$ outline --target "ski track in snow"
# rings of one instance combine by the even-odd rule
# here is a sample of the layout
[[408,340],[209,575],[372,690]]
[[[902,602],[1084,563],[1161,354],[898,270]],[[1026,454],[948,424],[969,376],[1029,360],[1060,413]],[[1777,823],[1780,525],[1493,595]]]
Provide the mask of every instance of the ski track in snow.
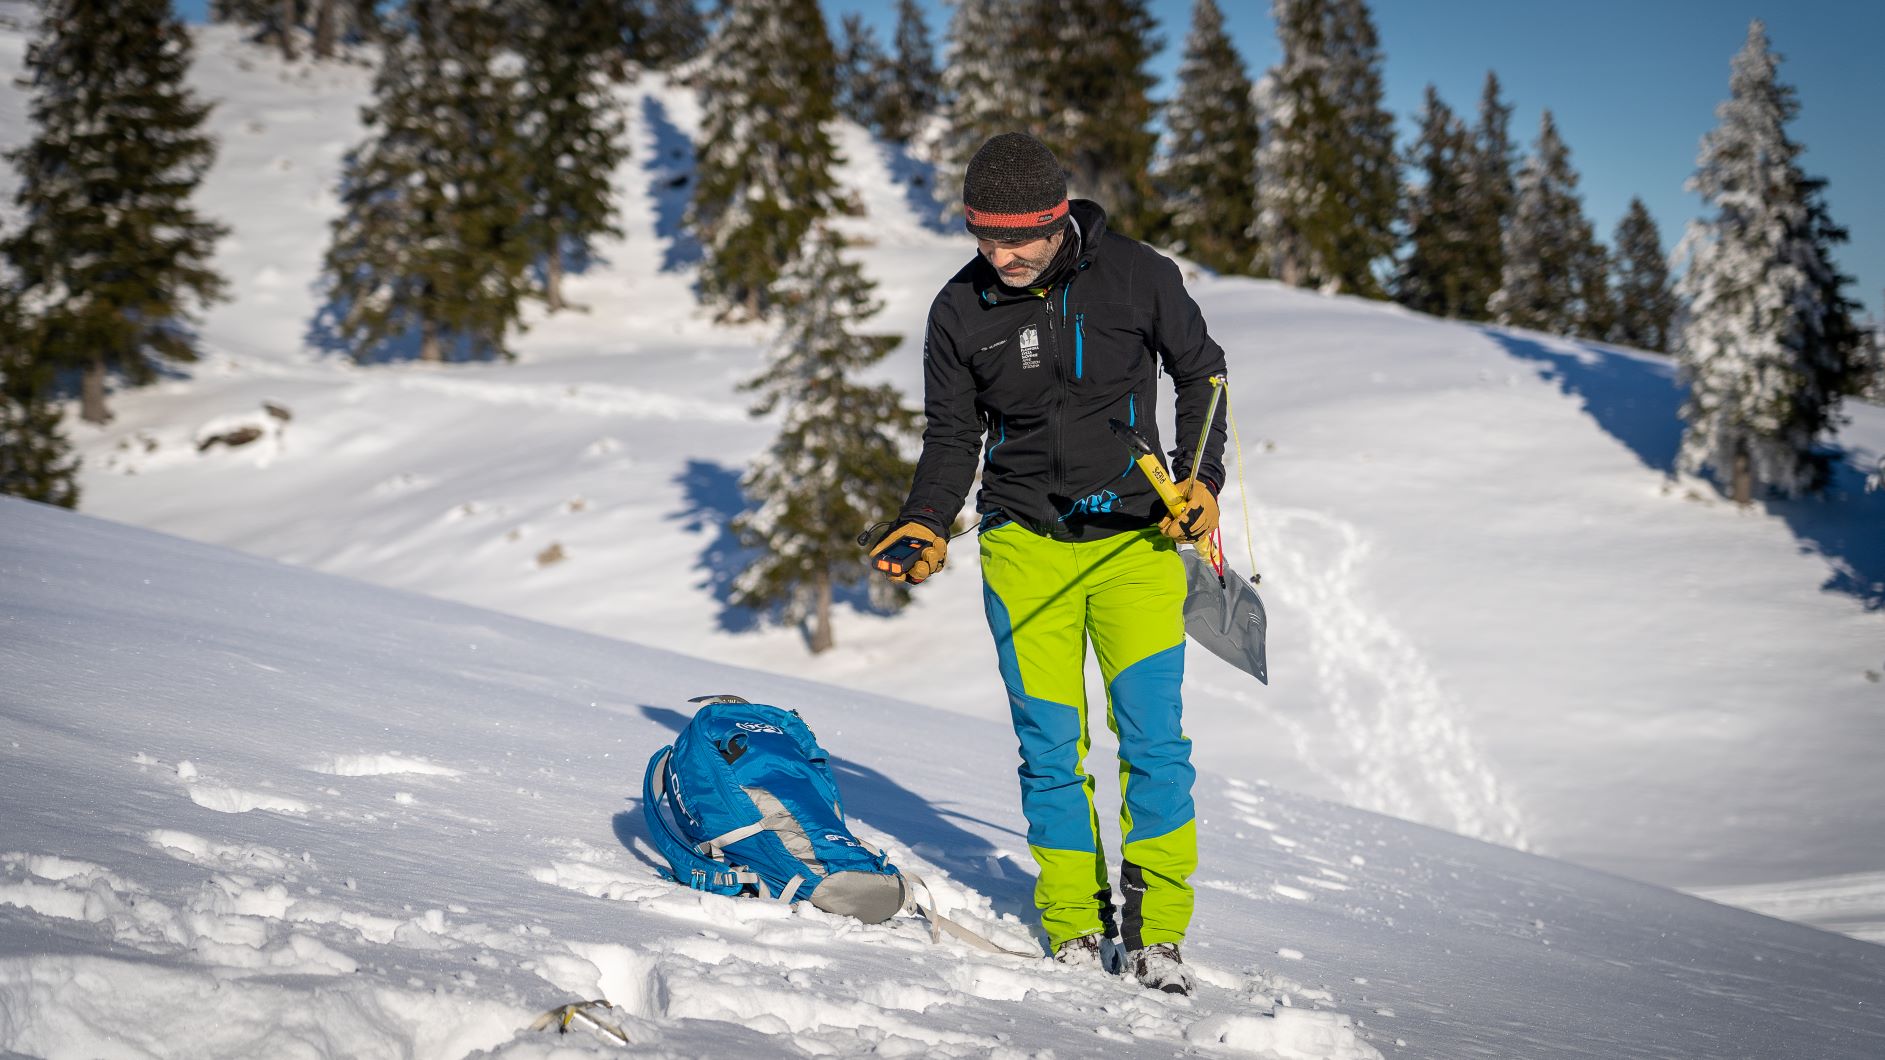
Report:
[[1467,835],[1527,850],[1528,843],[1519,812],[1506,796],[1467,728],[1457,703],[1450,697],[1414,643],[1363,597],[1359,574],[1371,550],[1356,526],[1328,513],[1301,509],[1276,509],[1267,514],[1273,542],[1265,546],[1276,576],[1268,583],[1308,622],[1319,700],[1335,723],[1336,737],[1354,764],[1329,776],[1349,801],[1365,808],[1439,824]]

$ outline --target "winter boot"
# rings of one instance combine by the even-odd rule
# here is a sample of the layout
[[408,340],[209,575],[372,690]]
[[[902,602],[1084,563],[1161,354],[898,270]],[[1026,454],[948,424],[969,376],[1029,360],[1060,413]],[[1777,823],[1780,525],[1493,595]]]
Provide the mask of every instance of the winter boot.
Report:
[[1054,959],[1057,963],[1078,969],[1106,970],[1102,934],[1094,933],[1063,942],[1055,951]]
[[1127,967],[1141,985],[1149,989],[1186,996],[1192,994],[1196,987],[1195,978],[1183,964],[1177,943],[1164,942],[1153,944],[1127,954]]

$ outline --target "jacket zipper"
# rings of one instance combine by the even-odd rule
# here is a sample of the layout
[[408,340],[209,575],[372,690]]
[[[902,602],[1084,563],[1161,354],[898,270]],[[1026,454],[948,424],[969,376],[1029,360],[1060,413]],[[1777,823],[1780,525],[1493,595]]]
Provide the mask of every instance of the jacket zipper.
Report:
[[1057,385],[1053,460],[1054,476],[1054,494],[1064,496],[1066,492],[1064,449],[1064,421],[1069,389],[1061,354],[1060,334],[1064,329],[1072,279],[1071,274],[1060,286],[1062,296],[1061,315],[1062,328],[1057,330],[1052,327],[1054,312],[1051,302],[1051,288],[1043,308],[1051,330],[1055,332],[1055,377]]

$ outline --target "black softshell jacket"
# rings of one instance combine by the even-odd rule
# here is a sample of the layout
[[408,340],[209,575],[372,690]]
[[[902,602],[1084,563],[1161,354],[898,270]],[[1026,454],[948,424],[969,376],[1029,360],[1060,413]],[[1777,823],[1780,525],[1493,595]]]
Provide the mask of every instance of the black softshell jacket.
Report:
[[[1225,372],[1224,351],[1213,341],[1175,263],[1141,242],[1107,231],[1104,210],[1088,200],[1074,200],[1070,210],[1082,236],[1079,256],[1043,293],[1006,288],[991,265],[979,255],[950,280],[932,303],[924,345],[926,432],[913,486],[898,521],[915,521],[946,535],[981,464],[977,512],[1013,519],[1042,534],[1065,540],[1090,540],[1154,524],[1165,512],[1129,449],[1108,426],[1112,418],[1136,427],[1156,448],[1163,448],[1156,416],[1159,367],[1174,380],[1178,424],[1170,461],[1175,480],[1187,478],[1210,397],[1209,378]],[[1199,477],[1215,491],[1221,485],[1225,411],[1218,409]]]

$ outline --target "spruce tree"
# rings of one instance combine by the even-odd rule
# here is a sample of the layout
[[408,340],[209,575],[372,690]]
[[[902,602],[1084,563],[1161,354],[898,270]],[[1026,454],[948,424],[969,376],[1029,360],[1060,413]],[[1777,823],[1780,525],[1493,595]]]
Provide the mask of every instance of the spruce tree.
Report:
[[1418,311],[1444,317],[1463,317],[1469,309],[1470,283],[1475,262],[1473,203],[1467,193],[1475,162],[1472,139],[1462,123],[1430,84],[1426,90],[1419,135],[1408,162],[1422,175],[1422,182],[1406,195],[1406,227],[1409,250],[1396,275],[1394,297],[1400,303]]
[[945,122],[938,153],[938,196],[948,217],[961,214],[960,194],[969,161],[988,139],[1002,132],[1032,130],[1042,105],[1037,86],[1041,83],[1036,62],[1020,45],[1023,7],[1019,0],[958,0],[947,32],[947,57],[942,76]]
[[1472,131],[1466,182],[1462,189],[1463,241],[1452,282],[1457,292],[1458,306],[1455,315],[1468,320],[1489,320],[1488,302],[1501,285],[1504,260],[1503,238],[1516,200],[1514,152],[1508,131],[1512,108],[1502,100],[1497,75],[1488,70],[1481,97],[1478,120]]
[[699,286],[705,301],[717,307],[718,319],[757,319],[770,309],[769,288],[799,251],[799,243],[815,221],[846,207],[831,170],[840,159],[826,125],[832,117],[834,54],[817,0],[729,0],[702,65],[704,116],[689,223],[704,247]]
[[531,207],[530,249],[544,266],[544,300],[552,312],[565,306],[561,288],[567,258],[586,262],[594,239],[620,233],[613,220],[613,174],[626,155],[625,124],[610,85],[627,29],[620,0],[526,0],[516,5],[513,39],[523,61],[519,120],[524,137],[525,182]]
[[1259,235],[1267,272],[1291,284],[1378,297],[1384,292],[1374,270],[1394,250],[1399,188],[1392,115],[1384,108],[1379,40],[1364,0],[1275,0],[1275,20],[1284,58],[1271,72],[1271,120],[1259,157],[1260,202]]
[[[834,646],[831,613],[834,587],[861,583],[868,575],[853,538],[857,528],[900,503],[914,467],[907,454],[918,444],[917,413],[905,407],[895,387],[860,383],[857,376],[882,359],[901,340],[891,334],[859,334],[857,329],[881,309],[858,266],[842,259],[842,241],[825,223],[817,223],[807,237],[808,247],[775,286],[782,327],[763,370],[743,387],[758,394],[755,417],[781,412],[779,435],[742,478],[742,489],[759,507],[735,519],[734,529],[757,556],[735,583],[735,601],[743,606],[779,611],[787,621],[806,624],[810,649],[816,654]],[[908,595],[899,590],[886,602],[901,607]]]
[[240,25],[250,29],[254,38],[278,48],[287,61],[298,58],[298,37],[303,34],[310,35],[312,53],[316,59],[331,58],[341,43],[357,43],[375,38],[380,24],[379,4],[374,0],[212,0],[207,11],[211,21]]
[[1670,332],[1678,306],[1672,287],[1658,228],[1640,198],[1633,198],[1624,218],[1619,223],[1613,239],[1615,259],[1616,326],[1610,336],[1613,341],[1640,349],[1667,353],[1670,347]]
[[106,372],[115,367],[133,385],[153,378],[151,355],[187,362],[196,356],[188,311],[221,297],[225,281],[209,267],[215,243],[227,230],[202,218],[188,202],[215,157],[215,142],[201,129],[209,110],[184,85],[192,54],[188,32],[165,0],[50,0],[26,60],[32,83],[32,141],[8,154],[21,180],[15,198],[22,225],[0,247],[14,269],[22,303],[32,308],[38,343],[36,362],[83,370],[81,419],[95,423],[107,422]]
[[705,49],[709,34],[696,0],[652,0],[640,9],[643,16],[631,43],[631,58],[653,69],[668,70],[694,59]]
[[286,60],[293,61],[297,56],[294,31],[299,27],[301,4],[295,0],[211,0],[207,11],[211,22],[228,23],[244,26],[250,30],[254,39],[268,43],[279,49]]
[[928,26],[916,0],[898,0],[898,15],[894,38],[894,59],[888,80],[889,88],[877,111],[877,132],[892,143],[908,144],[921,130],[925,122],[936,113],[940,102],[941,82]]
[[78,465],[61,425],[63,412],[53,397],[54,373],[51,365],[33,356],[39,343],[21,314],[16,291],[0,291],[0,494],[72,508],[76,507],[78,492],[75,480]]
[[1249,274],[1256,254],[1256,156],[1259,144],[1259,118],[1244,63],[1225,31],[1222,14],[1214,0],[1195,0],[1191,27],[1177,78],[1177,90],[1166,109],[1167,145],[1159,178],[1172,248],[1223,274]]
[[1487,306],[1498,323],[1566,335],[1582,334],[1589,322],[1605,313],[1606,298],[1602,293],[1603,261],[1576,191],[1577,177],[1549,110],[1542,113],[1540,133],[1535,150],[1520,169],[1514,213],[1506,231],[1501,285]]
[[409,0],[394,27],[399,31],[386,47],[370,104],[361,112],[369,137],[345,159],[341,195],[343,212],[334,224],[324,269],[337,334],[361,361],[384,354],[392,343],[417,335],[419,359],[436,363],[459,356],[507,355],[506,339],[529,288],[526,274],[532,260],[532,221],[519,204],[529,202],[527,150],[517,131],[520,116],[518,78],[500,59],[509,30],[506,20],[480,0]]
[[[1876,319],[1861,331],[1860,348],[1856,357],[1857,369],[1855,373],[1856,395],[1871,402],[1885,404],[1885,320]],[[1885,458],[1881,458],[1881,465],[1885,465]]]
[[880,132],[885,107],[894,92],[891,82],[891,61],[862,15],[852,11],[842,17],[836,49],[835,106],[838,112],[872,132]]
[[1154,107],[1149,94],[1155,80],[1145,67],[1161,44],[1145,0],[1034,0],[1022,5],[1020,48],[1031,68],[1028,81],[1037,97],[1028,129],[1047,145],[1067,171],[1070,195],[1095,199],[1108,211],[1108,227],[1139,238],[1152,238],[1163,229],[1161,205],[1149,172],[1158,137],[1151,127]]
[[1577,319],[1572,332],[1579,337],[1600,341],[1609,340],[1616,329],[1617,315],[1615,295],[1611,282],[1611,255],[1595,238],[1593,228],[1586,222],[1573,276],[1577,301]]
[[1840,397],[1856,385],[1859,339],[1829,247],[1844,234],[1829,222],[1821,194],[1823,182],[1805,177],[1797,161],[1802,149],[1785,130],[1799,109],[1793,88],[1777,80],[1778,57],[1770,50],[1763,23],[1756,20],[1731,68],[1730,98],[1716,109],[1719,124],[1704,137],[1696,170],[1687,187],[1701,195],[1710,216],[1691,222],[1678,254],[1689,261],[1678,289],[1688,309],[1676,339],[1678,361],[1690,394],[1681,411],[1685,426],[1678,464],[1687,472],[1714,471],[1738,504],[1750,504],[1759,485],[1792,496],[1824,488],[1828,468],[1815,445],[1838,425]]

